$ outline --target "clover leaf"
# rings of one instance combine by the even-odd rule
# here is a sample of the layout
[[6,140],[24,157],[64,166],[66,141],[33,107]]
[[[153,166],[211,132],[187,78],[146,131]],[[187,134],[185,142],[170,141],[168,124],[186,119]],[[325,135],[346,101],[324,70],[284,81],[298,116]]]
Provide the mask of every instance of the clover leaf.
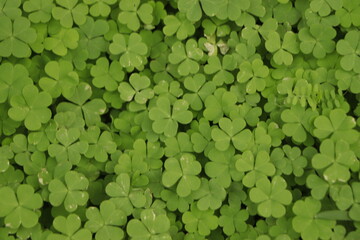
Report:
[[332,233],[331,229],[336,225],[336,221],[332,220],[322,219],[317,219],[316,216],[321,210],[321,202],[312,198],[313,197],[308,197],[303,200],[297,200],[293,206],[293,211],[295,215],[292,221],[292,226],[296,232],[301,233],[301,237],[305,239],[317,239],[321,236],[323,238],[330,237]]
[[174,158],[168,158],[164,164],[165,170],[162,177],[162,182],[165,187],[170,187],[176,185],[176,190],[177,194],[181,197],[185,197],[189,195],[193,191],[199,189],[201,182],[197,175],[201,172],[201,166],[199,162],[195,159],[194,155],[190,154],[182,154],[180,159]]
[[265,66],[264,66],[262,61],[260,59],[256,59],[251,62],[251,63],[247,61],[242,63],[240,66],[240,70],[237,75],[237,81],[241,83],[246,83],[246,92],[250,94],[254,94],[257,91],[261,91],[265,88],[266,82],[265,80],[269,73],[269,69]]
[[34,227],[38,222],[41,213],[37,210],[43,206],[43,201],[39,193],[34,193],[34,188],[30,185],[26,184],[22,184],[17,187],[16,192],[10,187],[6,186],[0,188],[0,192],[2,197],[0,200],[1,209],[0,210],[0,217],[4,218],[4,224],[9,228],[15,229],[21,226],[28,228]]
[[313,0],[312,2],[311,0],[310,6],[311,10],[318,13],[321,16],[326,16],[330,14],[332,10],[337,10],[341,9],[343,1],[322,0]]
[[77,30],[72,28],[68,29],[69,28],[61,28],[60,26],[60,29],[56,28],[53,30],[58,29],[57,31],[53,31],[49,32],[49,36],[44,39],[44,47],[46,50],[50,50],[57,55],[61,56],[65,56],[68,52],[68,49],[76,49],[78,46],[79,38],[80,38],[79,34]]
[[279,169],[283,174],[287,175],[294,174],[294,175],[299,177],[303,175],[304,173],[304,168],[307,166],[308,162],[305,156],[303,156],[301,150],[297,147],[292,147],[292,148],[288,145],[283,146],[282,151],[280,148],[276,148],[272,151],[271,155],[271,159],[272,159],[277,169]]
[[57,216],[53,221],[53,225],[56,230],[61,233],[51,233],[47,238],[47,240],[65,240],[69,239],[74,240],[88,240],[92,239],[92,237],[91,232],[87,229],[81,228],[81,220],[79,216],[75,214],[71,214],[66,217],[62,216]]
[[206,179],[202,178],[200,188],[195,191],[192,195],[193,198],[197,200],[197,208],[202,211],[210,209],[215,210],[220,208],[226,196],[226,192],[223,186],[220,184],[218,180],[214,179],[210,179],[209,181]]
[[297,54],[299,51],[299,44],[297,41],[296,35],[292,32],[290,31],[286,32],[284,36],[282,42],[280,36],[277,32],[274,31],[269,33],[266,41],[265,44],[266,49],[270,52],[273,53],[273,59],[276,64],[280,65],[282,64],[289,65],[293,62],[293,58],[292,54]]
[[251,151],[247,150],[248,151],[243,152],[235,164],[235,166],[238,171],[246,173],[241,182],[247,187],[253,187],[258,180],[264,178],[268,176],[273,176],[275,173],[275,167],[271,161],[270,163],[270,158],[269,154],[265,151],[260,151],[256,154],[256,158]]
[[167,36],[172,36],[176,34],[177,39],[182,40],[186,39],[187,37],[192,36],[195,32],[195,28],[192,23],[188,20],[184,14],[180,13],[179,13],[175,15],[167,15],[163,20],[165,25],[163,28],[163,33]]
[[120,63],[123,67],[128,68],[130,67],[141,68],[145,61],[143,58],[147,53],[148,49],[147,45],[143,41],[141,35],[135,33],[131,33],[128,37],[121,34],[115,34],[113,37],[113,42],[109,45],[109,49],[110,53],[116,55],[120,55]]
[[336,70],[335,75],[335,77],[338,81],[337,85],[339,89],[344,90],[348,90],[353,93],[356,94],[360,93],[360,83],[358,79],[360,76],[360,74],[358,73],[350,72],[339,69],[340,70]]
[[326,169],[323,173],[324,179],[329,182],[333,183],[337,181],[343,182],[347,182],[350,178],[350,173],[349,168],[353,166],[356,162],[356,158],[354,154],[350,149],[349,144],[343,140],[339,140],[335,142],[330,139],[326,139],[321,143],[320,148],[320,153],[315,155],[312,159],[312,164],[315,169]]
[[46,23],[50,21],[52,8],[54,7],[53,0],[29,0],[24,2],[23,7],[24,11],[30,13],[28,17],[33,23]]
[[86,19],[86,15],[88,14],[88,8],[86,4],[80,3],[78,5],[78,0],[70,0],[65,2],[58,0],[56,0],[57,6],[52,9],[52,13],[53,17],[57,20],[59,20],[61,25],[66,28],[70,28],[73,26],[74,22],[79,26],[85,23]]
[[220,210],[220,214],[221,214],[218,221],[220,226],[223,228],[223,232],[228,236],[231,236],[236,232],[244,233],[247,229],[247,226],[246,221],[249,217],[249,213],[244,209],[240,210],[240,206],[231,204],[229,205],[223,205]]
[[52,205],[57,207],[63,204],[67,212],[73,212],[77,210],[78,206],[83,206],[88,202],[89,195],[86,191],[88,187],[89,183],[88,179],[82,174],[74,171],[68,171],[64,177],[64,182],[58,179],[54,179],[50,182],[48,186],[50,194],[49,196],[49,200]]
[[52,114],[49,108],[47,108],[52,102],[52,98],[48,93],[44,92],[40,92],[36,86],[32,85],[26,85],[22,91],[22,95],[13,96],[10,100],[11,107],[8,112],[10,118],[16,121],[23,121],[27,129],[32,130],[36,130],[40,129],[42,124],[47,123],[50,119]]
[[108,91],[115,91],[118,87],[119,83],[124,80],[125,74],[122,69],[120,63],[117,61],[113,61],[110,63],[107,58],[102,57],[102,58],[97,59],[96,64],[91,67],[91,71],[90,72],[93,77],[92,82],[95,87],[100,88],[104,88]]
[[279,218],[285,215],[286,211],[284,205],[289,205],[292,200],[292,195],[290,191],[285,189],[287,185],[285,179],[279,176],[272,177],[271,183],[267,178],[262,178],[256,181],[256,187],[251,189],[249,193],[249,197],[253,202],[258,204],[257,207],[259,214],[265,217],[268,217],[272,216],[276,218]]
[[356,125],[355,120],[353,117],[347,115],[343,109],[335,109],[330,111],[329,116],[325,116],[323,115],[319,116],[314,120],[314,124],[315,128],[313,131],[313,133],[317,138],[322,139],[329,137],[334,140],[339,140],[341,139],[353,144],[358,138],[358,133],[353,129]]
[[13,0],[15,1],[7,0],[2,0],[0,3],[0,16],[6,16],[12,19],[15,19],[21,16],[21,11],[20,7],[21,3],[21,0]]
[[18,58],[26,58],[30,57],[31,53],[31,48],[30,50],[29,44],[36,42],[37,34],[35,30],[29,26],[31,25],[29,20],[23,17],[18,17],[13,21],[9,18],[0,14],[0,27],[2,30],[0,34],[0,56],[5,57],[14,56]]
[[175,42],[172,46],[172,52],[169,54],[168,59],[170,63],[174,64],[178,64],[177,71],[181,76],[187,76],[190,74],[196,74],[199,70],[199,65],[196,61],[200,60],[203,56],[203,51],[198,47],[198,43],[193,39],[189,39],[186,43],[185,46],[179,41]]
[[356,2],[348,0],[342,0],[343,4],[342,8],[336,10],[335,16],[337,16],[339,18],[341,26],[348,28],[353,25],[354,26],[359,26],[360,24],[358,16],[359,16],[360,12],[360,4]]
[[122,210],[116,209],[116,205],[112,202],[108,200],[104,200],[106,201],[101,202],[99,209],[95,207],[89,207],[86,211],[86,216],[88,219],[84,226],[92,232],[95,233],[95,240],[119,240],[123,239],[124,235],[123,230],[119,227],[126,223],[126,215]]
[[359,182],[353,182],[351,186],[352,187],[353,197],[354,202],[352,205],[352,206],[349,211],[349,215],[353,220],[358,221],[359,221],[360,202],[360,186]]
[[247,123],[241,118],[237,118],[231,121],[229,118],[221,118],[219,121],[219,125],[220,129],[216,128],[212,129],[211,134],[212,138],[215,142],[215,146],[218,150],[223,151],[227,150],[230,147],[230,141],[237,150],[243,151],[249,148],[249,143],[251,143],[253,136],[249,129],[244,129]]
[[119,6],[121,10],[121,11],[118,16],[118,21],[121,23],[126,25],[129,29],[133,31],[137,31],[140,27],[140,20],[145,24],[149,25],[152,23],[153,19],[153,10],[154,10],[151,4],[147,3],[142,3],[142,5],[140,0],[124,0],[119,3]]
[[343,69],[347,71],[351,71],[352,70],[357,73],[360,73],[360,56],[359,51],[360,47],[359,40],[360,36],[360,32],[358,31],[352,30],[354,31],[349,31],[345,36],[345,38],[338,41],[336,45],[336,50],[339,54],[343,56],[340,61],[340,64]]
[[310,28],[304,28],[299,31],[300,49],[303,53],[308,54],[312,53],[316,58],[324,58],[328,54],[334,51],[335,47],[335,43],[332,39],[336,36],[336,31],[330,26],[324,26],[320,24],[315,24],[310,26]]
[[116,0],[84,0],[84,3],[91,6],[89,10],[90,14],[95,17],[100,17],[98,16],[106,17],[110,14],[111,10],[111,6],[116,3]]
[[145,239],[143,240],[152,239],[159,239],[168,240],[172,239],[169,233],[170,225],[170,220],[164,212],[157,209],[145,209],[141,211],[140,218],[142,220],[134,219],[130,220],[127,226],[127,231],[131,238],[132,239],[136,240]]
[[172,109],[169,99],[164,97],[159,97],[156,102],[156,106],[155,106],[149,110],[149,119],[153,120],[152,127],[155,133],[159,134],[163,134],[168,137],[175,136],[178,128],[178,123],[185,124],[190,123],[193,117],[192,112],[188,111],[189,104],[184,100],[176,100],[173,104]]
[[195,204],[191,204],[191,210],[186,212],[182,215],[182,219],[185,225],[185,228],[188,232],[193,233],[197,232],[202,236],[206,236],[210,234],[211,230],[213,230],[217,228],[218,224],[218,219],[213,210],[209,210],[203,211],[199,210]]
[[133,98],[137,104],[144,104],[150,99],[154,96],[154,91],[150,87],[151,82],[149,78],[146,76],[141,76],[140,74],[134,73],[129,77],[129,83],[127,82],[123,82],[119,84],[118,90],[120,94],[121,99],[127,102],[131,101]]
[[199,0],[179,0],[178,3],[178,8],[180,12],[184,12],[186,15],[187,19],[191,21],[191,22],[195,22],[201,19],[202,15],[202,10],[200,5]]
[[32,80],[29,76],[29,74],[27,70],[24,66],[19,64],[13,65],[10,63],[4,63],[0,65],[0,103],[3,103],[12,98],[13,96],[22,94],[22,91],[25,86],[28,85],[32,84]]

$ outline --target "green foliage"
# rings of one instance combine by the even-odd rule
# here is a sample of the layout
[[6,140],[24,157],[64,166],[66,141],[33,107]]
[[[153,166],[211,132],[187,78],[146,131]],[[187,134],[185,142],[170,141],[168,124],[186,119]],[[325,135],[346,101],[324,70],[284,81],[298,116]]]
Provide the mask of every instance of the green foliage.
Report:
[[65,240],[171,240],[246,240],[290,240],[295,239],[360,240],[360,41],[360,2],[356,0],[63,0],[0,0],[0,239]]

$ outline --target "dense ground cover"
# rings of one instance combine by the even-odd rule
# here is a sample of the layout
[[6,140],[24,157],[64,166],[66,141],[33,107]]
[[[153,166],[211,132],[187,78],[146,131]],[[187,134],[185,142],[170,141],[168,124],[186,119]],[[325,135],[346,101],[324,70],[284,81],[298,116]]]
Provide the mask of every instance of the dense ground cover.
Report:
[[111,240],[132,239],[143,240],[194,239],[229,240],[360,239],[360,103],[360,0],[0,0],[0,239],[65,240]]

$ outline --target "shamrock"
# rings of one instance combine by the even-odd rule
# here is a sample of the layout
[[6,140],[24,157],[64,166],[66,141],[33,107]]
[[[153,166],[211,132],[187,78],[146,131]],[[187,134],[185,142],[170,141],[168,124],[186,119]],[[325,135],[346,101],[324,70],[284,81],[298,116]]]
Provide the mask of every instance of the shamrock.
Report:
[[356,162],[356,157],[353,151],[350,150],[350,146],[347,142],[343,140],[339,140],[335,142],[330,139],[325,139],[320,146],[320,153],[315,155],[312,159],[312,164],[315,169],[326,169],[323,173],[324,179],[329,182],[333,183],[337,181],[343,182],[347,182],[350,178],[350,173],[349,168],[353,166]]
[[275,63],[279,65],[283,64],[287,65],[291,65],[293,61],[293,57],[292,54],[297,54],[299,51],[299,45],[297,41],[296,35],[292,32],[291,31],[287,31],[284,36],[282,41],[281,42],[280,35],[276,32],[275,31],[269,33],[267,38],[265,44],[266,49],[270,52],[273,53],[273,59]]
[[181,153],[190,153],[193,151],[193,147],[188,134],[183,132],[179,132],[176,137],[169,137],[165,140],[165,144],[166,146],[164,150],[166,158],[167,157],[177,157],[181,155],[183,154]]
[[199,70],[200,67],[198,62],[203,56],[203,51],[198,47],[198,43],[194,39],[190,39],[186,42],[185,46],[179,41],[175,42],[172,46],[172,52],[169,54],[168,59],[171,64],[178,64],[177,71],[181,76],[187,76],[190,74],[196,74]]
[[99,19],[95,21],[91,17],[87,17],[85,23],[79,26],[80,30],[79,32],[80,34],[79,48],[80,48],[87,53],[86,56],[90,59],[98,59],[101,53],[107,51],[108,47],[108,42],[104,39],[104,35],[109,31],[109,27],[108,23],[104,20]]
[[26,85],[22,91],[22,95],[13,96],[10,100],[11,107],[8,112],[10,118],[16,121],[23,121],[27,129],[32,130],[36,130],[40,129],[43,123],[47,123],[50,119],[52,115],[50,109],[46,108],[52,103],[52,98],[48,93],[44,92],[40,92],[36,86],[32,85]]
[[218,123],[221,118],[225,115],[230,117],[230,113],[232,110],[236,110],[237,97],[234,92],[228,91],[227,91],[223,88],[217,88],[213,94],[208,96],[205,100],[205,109],[203,112],[204,117],[209,121],[213,121],[214,123]]
[[216,56],[210,56],[207,61],[208,61],[208,64],[204,66],[204,71],[205,73],[210,75],[215,74],[212,79],[212,81],[217,85],[215,86],[220,86],[224,83],[229,84],[233,83],[234,79],[234,75],[230,72],[235,69],[236,65],[236,61],[232,55],[225,55],[222,59],[222,64],[220,61],[219,57],[215,55]]
[[140,27],[140,20],[145,24],[150,25],[153,21],[153,10],[154,10],[151,4],[147,3],[143,3],[140,5],[141,1],[139,0],[124,0],[119,3],[119,6],[121,10],[118,16],[118,21],[121,23],[126,25],[129,29],[133,31],[137,31]]
[[338,88],[342,90],[343,91],[349,90],[353,93],[356,94],[360,93],[360,83],[359,79],[360,77],[360,73],[355,73],[351,71],[351,72],[346,71],[339,69],[335,71],[335,77],[338,81],[337,84]]
[[67,161],[73,164],[78,164],[81,158],[81,154],[85,154],[89,148],[88,142],[84,141],[78,141],[80,134],[80,130],[77,128],[60,128],[56,133],[56,139],[60,142],[56,143],[50,144],[48,148],[48,152],[50,156],[55,157],[58,162]]
[[313,131],[314,136],[320,139],[324,139],[328,137],[334,140],[339,140],[341,139],[353,144],[358,138],[358,134],[353,128],[355,127],[356,123],[354,118],[350,116],[347,116],[346,112],[342,109],[334,109],[330,111],[329,116],[325,116],[323,115],[319,116],[314,120],[314,124],[315,128]]
[[332,10],[338,10],[342,8],[342,3],[343,1],[322,0],[312,0],[310,3],[310,8],[313,12],[317,12],[321,17],[326,16],[330,14]]
[[218,180],[214,179],[212,179],[208,180],[204,178],[202,178],[200,188],[195,191],[192,193],[192,197],[197,200],[197,208],[202,211],[204,211],[210,209],[215,210],[220,208],[226,196],[226,192],[223,186],[220,185]]
[[194,115],[188,110],[189,104],[184,100],[176,100],[173,104],[172,109],[169,99],[164,97],[159,97],[156,102],[156,106],[152,107],[149,111],[149,119],[153,120],[152,127],[155,133],[159,134],[163,134],[168,137],[175,136],[178,128],[178,123],[185,124],[190,123]]
[[165,169],[162,176],[162,182],[165,187],[169,187],[173,186],[177,184],[176,190],[177,194],[181,197],[185,197],[189,195],[193,191],[199,189],[201,182],[197,176],[201,171],[201,164],[195,159],[194,155],[185,153],[181,155],[180,159],[174,158],[169,158],[165,161],[164,165]]
[[308,240],[323,238],[330,238],[332,233],[331,229],[336,225],[336,221],[332,220],[322,219],[318,219],[316,216],[319,212],[321,208],[321,202],[312,198],[313,197],[308,197],[303,200],[299,200],[295,202],[292,209],[295,215],[292,221],[292,226],[296,232],[301,233],[301,237],[304,239],[310,239]]
[[142,220],[136,219],[131,219],[127,225],[126,229],[131,239],[138,240],[146,240],[155,239],[170,240],[172,239],[169,233],[170,225],[170,220],[164,212],[159,209],[145,209],[141,211],[140,218]]
[[10,165],[9,160],[10,158],[11,160],[14,156],[14,153],[12,151],[10,146],[5,146],[7,145],[0,147],[0,172],[6,172]]
[[59,233],[51,233],[47,238],[47,240],[91,240],[92,236],[91,232],[87,229],[81,228],[81,220],[79,216],[75,214],[70,214],[66,217],[62,216],[57,216],[53,221],[53,226]]
[[[206,152],[205,149],[208,149],[210,145],[209,144],[211,140],[211,128],[209,123],[205,118],[201,118],[198,122],[198,127],[197,131],[196,131],[191,134],[191,141],[193,145],[193,149],[196,153],[200,153],[204,151]],[[196,123],[194,119],[194,124]]]
[[232,21],[235,21],[239,19],[244,11],[249,9],[251,1],[247,0],[236,1],[232,0],[222,0],[218,2],[219,1],[209,0],[202,0],[202,6],[205,13],[209,16],[214,16],[214,15],[221,20],[228,19]]
[[98,16],[106,17],[110,14],[111,10],[111,5],[115,4],[118,1],[114,0],[84,0],[84,3],[91,6],[89,10],[90,14],[95,17],[100,17]]
[[10,63],[4,63],[0,65],[0,103],[3,103],[10,99],[14,96],[17,95],[21,95],[23,90],[24,86],[32,84],[32,80],[29,76],[29,74],[27,70],[24,66],[19,64],[13,65]]
[[73,212],[77,210],[78,206],[83,206],[87,203],[89,196],[88,192],[86,191],[88,187],[89,183],[88,179],[82,174],[75,171],[67,171],[64,177],[64,182],[58,179],[54,179],[49,183],[48,188],[50,193],[49,200],[52,205],[56,207],[64,204],[65,209],[69,212]]
[[85,224],[85,228],[90,230],[91,232],[95,233],[95,240],[119,240],[123,239],[124,235],[123,230],[119,227],[126,223],[126,217],[125,213],[121,210],[117,209],[114,203],[109,200],[104,200],[106,201],[101,202],[99,209],[95,207],[89,207],[86,211],[86,216],[88,220]]
[[54,7],[53,0],[29,0],[24,2],[23,7],[24,11],[30,13],[28,17],[33,23],[46,23],[50,21],[52,8]]
[[247,187],[253,187],[257,181],[262,178],[266,178],[268,176],[273,176],[275,173],[275,166],[270,162],[270,158],[269,154],[265,151],[260,151],[256,154],[256,158],[254,158],[254,155],[251,151],[247,150],[242,153],[241,157],[236,161],[235,166],[238,171],[246,173],[241,182]]
[[311,128],[310,122],[318,115],[317,111],[314,111],[310,109],[305,109],[298,104],[293,106],[289,109],[285,109],[281,114],[281,118],[285,123],[282,128],[283,131],[286,136],[292,137],[293,141],[301,143],[306,141],[309,137],[309,132]]
[[162,167],[163,163],[161,159],[164,154],[164,150],[160,145],[160,143],[156,142],[146,141],[146,142],[142,139],[138,139],[134,142],[133,146],[134,150],[134,155],[133,153],[134,158],[138,159],[142,158],[147,164],[151,169],[158,169]]
[[230,141],[237,150],[243,151],[249,148],[249,143],[251,143],[253,136],[249,129],[244,129],[246,125],[245,120],[241,118],[237,118],[231,121],[229,118],[221,118],[219,121],[219,125],[220,129],[218,128],[213,128],[211,132],[212,139],[215,141],[215,146],[218,150],[223,151],[227,150],[230,147]]
[[56,2],[59,6],[53,8],[52,10],[52,14],[54,18],[54,19],[59,20],[61,25],[66,28],[70,28],[73,26],[74,22],[79,26],[85,23],[86,19],[86,15],[88,14],[88,6],[83,3],[81,3],[77,4],[79,0],[71,0],[64,2],[60,0],[56,0]]
[[0,3],[0,16],[6,16],[10,18],[11,19],[15,19],[21,16],[21,11],[20,7],[21,3],[21,0],[2,0]]
[[306,180],[306,184],[309,189],[311,189],[311,195],[314,199],[319,200],[323,199],[328,191],[329,189],[329,183],[321,178],[315,174],[309,174]]
[[182,215],[182,220],[185,225],[185,228],[187,232],[193,233],[197,232],[202,236],[206,236],[210,234],[210,232],[218,227],[218,219],[216,215],[214,215],[214,211],[209,209],[210,210],[203,211],[199,210],[195,204],[191,204],[191,210],[186,212]]
[[343,69],[347,71],[351,71],[352,70],[357,73],[360,73],[360,55],[359,51],[360,47],[359,41],[360,37],[360,32],[355,30],[351,30],[353,31],[350,31],[346,34],[344,39],[339,40],[336,45],[336,50],[339,54],[343,56],[340,61],[340,64]]
[[104,88],[108,91],[114,91],[118,88],[119,82],[123,81],[125,77],[125,73],[123,71],[119,62],[117,61],[113,61],[110,63],[107,58],[101,57],[96,61],[96,65],[93,65],[90,72],[93,77],[92,82],[95,87],[100,88]]
[[205,173],[212,179],[216,179],[220,185],[226,188],[230,186],[232,181],[237,181],[242,180],[243,174],[236,170],[235,165],[236,162],[239,157],[239,155],[234,156],[235,150],[232,146],[226,151],[220,151],[215,148],[211,148],[208,153],[208,158],[212,161],[208,161],[205,165]]
[[358,182],[353,182],[351,186],[352,187],[353,197],[353,202],[352,206],[349,211],[349,216],[355,221],[359,221],[360,203],[360,183]]
[[220,210],[219,224],[222,228],[224,233],[228,236],[232,236],[235,232],[240,232],[242,233],[246,231],[247,227],[246,221],[249,217],[249,212],[244,209],[240,210],[240,206],[238,205],[231,204],[229,205],[223,205]]
[[164,22],[163,33],[167,36],[172,36],[176,34],[177,39],[182,40],[184,40],[195,33],[195,28],[193,24],[186,17],[183,13],[178,13],[175,15],[168,15],[164,18]]
[[8,227],[12,229],[17,229],[21,225],[26,228],[30,228],[35,226],[38,222],[41,213],[36,210],[41,208],[43,204],[42,198],[38,193],[34,193],[34,188],[30,185],[26,184],[22,184],[17,187],[16,192],[11,188],[7,186],[1,187],[0,190],[1,197],[0,202],[0,217],[4,218],[4,224]]
[[113,37],[113,42],[109,45],[109,49],[110,53],[116,55],[120,55],[120,63],[123,67],[128,68],[130,67],[141,68],[145,61],[143,58],[147,53],[148,51],[147,45],[143,41],[141,36],[137,33],[131,33],[128,37],[124,35],[116,33]]
[[53,28],[55,29],[53,30],[58,29],[57,31],[53,31],[49,32],[49,36],[44,39],[44,47],[46,50],[50,50],[57,55],[61,56],[65,56],[68,52],[68,49],[76,49],[78,46],[79,38],[79,34],[77,30],[72,28],[68,29],[69,28],[63,28],[59,27],[61,28]]
[[52,97],[56,98],[62,95],[68,98],[72,96],[75,92],[76,87],[79,82],[79,78],[78,74],[74,71],[73,66],[70,61],[59,60],[61,61],[52,61],[48,62],[45,66],[45,71],[49,77],[44,77],[40,79],[39,84],[42,89],[47,92],[51,94]]
[[314,57],[319,58],[324,58],[328,54],[333,52],[335,48],[335,43],[332,39],[336,36],[336,31],[330,26],[325,26],[321,24],[315,24],[310,26],[310,28],[304,28],[300,29],[299,33],[300,45],[300,49],[303,53],[308,54],[312,53]]
[[240,66],[240,70],[237,75],[237,81],[241,83],[246,83],[246,92],[250,94],[254,94],[257,91],[263,91],[265,87],[266,83],[265,79],[269,74],[269,69],[265,66],[263,64],[262,60],[258,59],[254,59],[251,63],[247,61],[242,63]]
[[188,20],[192,22],[195,22],[201,19],[202,15],[202,11],[200,5],[199,0],[179,0],[178,3],[178,8],[180,12],[184,12],[185,13]]
[[335,16],[339,18],[341,26],[348,28],[352,25],[356,27],[360,26],[359,18],[358,17],[360,13],[360,3],[349,0],[342,0],[343,4],[342,8],[336,10]]
[[30,21],[23,17],[18,17],[13,21],[9,18],[0,14],[0,28],[2,29],[0,35],[0,56],[4,57],[8,57],[12,55],[18,58],[26,58],[30,57],[31,53],[31,48],[30,50],[29,44],[36,42],[37,35],[36,30],[30,27]]
[[276,176],[272,178],[271,182],[266,178],[262,178],[256,181],[256,187],[251,189],[249,193],[249,197],[254,203],[258,204],[257,207],[259,214],[265,217],[269,217],[272,216],[276,218],[279,218],[285,215],[286,211],[284,205],[289,205],[292,201],[292,195],[290,191],[286,189],[286,181],[280,176]]
[[120,96],[122,100],[129,102],[130,101],[134,98],[135,102],[139,104],[144,104],[150,99],[154,96],[154,91],[150,87],[151,82],[149,78],[145,75],[141,75],[137,73],[134,73],[130,75],[129,82],[123,82],[119,84],[118,91],[120,92]]
[[179,196],[176,192],[176,190],[168,189],[163,189],[161,192],[161,199],[165,201],[166,203],[166,207],[171,211],[179,210],[182,213],[186,212],[189,208],[189,204],[191,203],[191,195],[189,195],[189,197],[184,198]]
[[139,188],[133,188],[129,174],[125,173],[120,173],[116,178],[115,182],[108,183],[105,189],[107,195],[111,197],[111,201],[116,205],[118,209],[120,209],[125,212],[126,216],[130,216],[134,208],[140,208],[145,206],[147,200],[143,190]]
[[75,92],[72,96],[68,98],[72,103],[64,102],[60,103],[57,107],[57,112],[61,112],[72,111],[76,113],[78,117],[84,119],[87,126],[95,125],[101,121],[100,115],[104,114],[106,110],[106,106],[105,102],[101,99],[97,98],[87,101],[92,95],[92,90],[89,84],[82,82],[76,87]]
[[208,96],[212,94],[215,90],[215,84],[212,82],[206,82],[206,80],[205,75],[201,74],[195,74],[195,75],[191,77],[191,76],[186,77],[184,81],[184,87],[192,93],[188,93],[184,94],[183,98],[189,103],[191,108],[196,111],[200,111],[203,107],[203,103]]
[[286,175],[289,175],[293,173],[294,175],[299,177],[303,175],[304,173],[304,169],[307,165],[307,158],[302,155],[301,150],[297,147],[292,147],[292,149],[289,145],[285,145],[282,149],[278,148],[276,148],[272,151],[271,155],[271,159],[272,159],[277,169],[281,172]]

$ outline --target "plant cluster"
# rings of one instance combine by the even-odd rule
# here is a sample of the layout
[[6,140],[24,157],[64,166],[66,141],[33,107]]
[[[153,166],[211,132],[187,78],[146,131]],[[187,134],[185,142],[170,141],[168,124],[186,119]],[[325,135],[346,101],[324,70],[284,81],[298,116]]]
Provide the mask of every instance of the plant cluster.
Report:
[[39,240],[117,240],[126,239],[143,240],[291,240],[295,239],[314,240],[360,240],[360,0],[0,0],[0,240],[26,239]]

